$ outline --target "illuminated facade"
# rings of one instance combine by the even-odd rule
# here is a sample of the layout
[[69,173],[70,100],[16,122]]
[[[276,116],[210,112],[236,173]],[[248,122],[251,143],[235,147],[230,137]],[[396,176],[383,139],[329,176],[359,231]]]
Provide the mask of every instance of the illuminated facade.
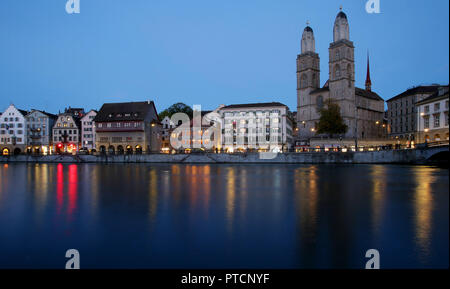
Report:
[[0,121],[0,144],[3,155],[18,154],[24,152],[26,148],[27,135],[26,124],[26,119],[27,111],[21,110],[17,108],[12,104],[2,113]]
[[[417,117],[418,113],[418,108],[416,104],[438,92],[441,86],[442,85],[428,85],[426,86],[417,86],[409,89],[387,100],[388,111],[387,112],[388,124],[390,129],[390,133],[389,137],[392,139],[396,139],[399,141],[416,141],[415,137],[416,137],[417,128],[420,124],[418,122],[419,118]],[[422,140],[418,142],[423,142],[423,138]]]
[[53,131],[52,135],[53,141],[53,151],[57,153],[75,153],[80,149],[81,145],[81,124],[79,115],[83,115],[80,113],[74,114],[66,111],[66,112],[58,115],[57,121],[53,127]]
[[449,141],[449,86],[442,87],[434,94],[424,99],[416,104],[417,110],[417,139],[419,143],[428,142],[432,142]]
[[48,113],[44,111],[33,110],[26,115],[27,144],[26,153],[51,154],[52,150],[52,129],[58,116]]
[[384,117],[384,100],[376,93],[372,91],[371,86],[369,63],[367,63],[366,85],[364,89],[355,86],[355,69],[354,46],[349,35],[349,22],[346,14],[341,11],[336,17],[333,29],[333,41],[329,47],[329,78],[321,88],[320,83],[320,57],[315,51],[315,41],[313,29],[308,25],[303,32],[301,42],[301,53],[297,58],[297,125],[299,138],[304,140],[316,136],[317,126],[320,119],[320,111],[329,99],[339,105],[342,118],[349,129],[343,137],[350,138],[381,138],[382,132],[380,125]]
[[85,149],[91,151],[89,150],[95,149],[95,125],[93,121],[98,112],[96,110],[92,110],[87,113],[81,119],[81,147]]
[[237,104],[220,107],[219,111],[222,119],[222,130],[223,128],[222,142],[223,150],[228,152],[253,150],[266,151],[283,151],[291,149],[293,145],[293,121],[291,113],[286,105],[276,102],[270,103]]
[[147,102],[109,103],[104,104],[94,119],[96,135],[96,150],[102,153],[121,154],[160,152],[161,148],[161,124],[159,121],[155,105],[152,100]]

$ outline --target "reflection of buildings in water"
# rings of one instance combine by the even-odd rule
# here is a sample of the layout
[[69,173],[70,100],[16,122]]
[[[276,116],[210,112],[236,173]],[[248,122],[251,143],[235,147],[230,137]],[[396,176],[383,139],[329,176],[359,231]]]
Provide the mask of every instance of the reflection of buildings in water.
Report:
[[235,171],[235,167],[229,167],[227,170],[227,181],[226,202],[226,210],[227,226],[229,231],[231,232],[233,228],[233,223],[235,204],[235,190],[236,180]]
[[42,213],[47,205],[47,201],[49,190],[48,186],[49,182],[50,166],[46,164],[35,164],[33,172],[29,172],[29,179],[31,174],[33,175],[34,181],[34,189],[29,191],[34,191],[34,198],[35,204],[34,206],[36,214],[35,215],[36,220],[38,220],[42,217]]
[[247,205],[248,193],[247,181],[249,177],[248,175],[247,168],[245,167],[241,167],[239,172],[240,178],[239,196],[240,218],[241,220],[245,218]]
[[70,164],[68,168],[68,180],[69,184],[68,193],[68,199],[69,203],[68,208],[68,217],[72,217],[74,212],[75,211],[77,207],[78,187],[78,166],[75,164]]
[[61,214],[64,205],[65,187],[65,179],[69,180],[68,181],[67,194],[67,201],[68,201],[66,214],[67,213],[68,220],[72,220],[73,214],[77,207],[78,191],[78,165],[72,164],[67,167],[63,166],[61,163],[57,165],[56,189],[57,211],[58,214]]
[[379,236],[381,232],[384,212],[386,188],[386,182],[388,178],[386,167],[382,165],[372,165],[371,168],[370,175],[372,182],[371,206],[372,226],[377,236]]
[[64,168],[62,164],[60,162],[57,166],[57,171],[56,188],[57,208],[57,213],[60,214],[62,209],[63,204],[63,200],[64,180],[64,174],[63,170]]
[[208,215],[210,198],[211,186],[210,180],[211,176],[211,169],[210,165],[205,165],[201,168],[203,169],[202,173],[203,189],[202,191],[203,195],[203,207],[206,218]]
[[181,184],[182,179],[180,167],[179,165],[172,165],[171,168],[171,176],[173,180],[172,183],[173,187],[172,192],[171,190],[173,196],[172,196],[175,202],[175,204],[177,207],[180,200],[180,193],[182,189]]
[[297,168],[294,173],[295,177],[295,192],[297,207],[297,211],[302,232],[307,233],[308,237],[313,237],[314,239],[316,234],[317,218],[318,192],[318,184],[319,178],[317,174],[317,166],[311,166],[308,168]]
[[2,201],[3,197],[8,191],[9,184],[8,179],[9,181],[8,172],[8,164],[4,164],[3,164],[1,169],[0,167],[0,208],[2,205]]
[[149,186],[149,214],[151,222],[154,223],[155,221],[157,211],[158,199],[158,192],[157,187],[158,183],[157,182],[157,173],[155,168],[150,169]]
[[416,185],[416,189],[414,193],[414,201],[415,213],[414,217],[415,223],[415,241],[418,248],[420,257],[424,258],[428,257],[430,253],[431,241],[432,220],[433,200],[432,190],[431,185],[435,182],[435,178],[432,174],[432,171],[428,168],[415,167],[414,169]]
[[319,249],[317,242],[318,221],[317,210],[319,196],[318,195],[318,183],[319,179],[316,166],[311,166],[309,167],[300,167],[295,170],[294,174],[295,200],[297,217],[298,235],[298,239],[297,243],[299,247],[297,253],[298,262],[307,266],[313,266]]
[[194,165],[189,165],[185,167],[186,171],[185,174],[188,178],[187,182],[190,186],[189,192],[190,207],[189,205],[190,210],[195,210],[196,202],[197,204],[198,194],[199,185],[198,174],[198,166]]
[[84,183],[86,187],[85,186],[85,191],[90,193],[90,203],[89,203],[91,211],[92,216],[94,216],[97,211],[98,207],[99,197],[99,188],[100,184],[99,171],[99,166],[97,165],[92,165],[94,166],[89,165],[84,167],[85,176],[84,178],[89,181]]

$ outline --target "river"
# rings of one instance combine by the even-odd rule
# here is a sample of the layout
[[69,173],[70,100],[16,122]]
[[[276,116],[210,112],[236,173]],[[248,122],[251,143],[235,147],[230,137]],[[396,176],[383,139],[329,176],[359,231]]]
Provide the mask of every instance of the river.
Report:
[[65,268],[65,250],[78,249],[82,268],[350,268],[364,268],[366,262],[365,251],[376,248],[380,253],[380,268],[449,268],[449,170],[441,168],[422,166],[376,165],[281,165],[277,164],[251,165],[115,164],[0,164],[0,268]]

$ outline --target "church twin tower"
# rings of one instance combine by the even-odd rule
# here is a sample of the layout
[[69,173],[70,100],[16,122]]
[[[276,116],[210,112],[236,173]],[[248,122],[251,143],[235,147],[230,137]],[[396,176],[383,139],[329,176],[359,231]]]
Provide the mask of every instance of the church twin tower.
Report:
[[[349,36],[349,24],[346,14],[340,11],[335,19],[333,31],[333,40],[329,48],[329,79],[321,89],[320,84],[320,57],[315,51],[315,40],[312,28],[308,25],[303,32],[301,42],[301,53],[297,58],[297,120],[300,138],[309,138],[315,135],[316,127],[320,117],[320,109],[325,105],[327,99],[331,99],[340,106],[342,116],[348,127],[345,137],[370,137],[372,130],[370,121],[383,117],[379,113],[384,111],[384,101],[376,94],[371,92],[370,85],[364,90],[355,88],[355,73],[354,46]],[[366,116],[357,116],[367,112],[363,111],[374,107],[377,113]],[[358,133],[358,129],[363,130]]]

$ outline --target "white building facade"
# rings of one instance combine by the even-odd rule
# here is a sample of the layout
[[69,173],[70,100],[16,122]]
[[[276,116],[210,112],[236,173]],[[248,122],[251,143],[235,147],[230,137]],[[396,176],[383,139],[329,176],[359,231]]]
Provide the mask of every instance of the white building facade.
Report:
[[289,109],[286,105],[275,102],[270,103],[239,104],[224,106],[219,109],[219,113],[222,121],[222,148],[225,152],[246,151],[269,151],[280,152],[292,149],[293,145],[292,128],[293,130],[293,121]]
[[25,151],[27,138],[26,123],[26,119],[25,117],[27,113],[26,111],[18,109],[12,103],[2,114],[0,121],[0,143],[2,155],[19,154]]
[[432,142],[449,141],[449,86],[445,87],[441,87],[439,91],[429,97],[424,99],[416,104],[418,112],[417,117],[417,138],[419,143]]
[[95,142],[96,141],[95,136],[96,135],[95,130],[95,125],[94,121],[93,121],[98,112],[95,110],[91,110],[85,115],[81,118],[81,147],[90,151],[94,149],[96,149]]

